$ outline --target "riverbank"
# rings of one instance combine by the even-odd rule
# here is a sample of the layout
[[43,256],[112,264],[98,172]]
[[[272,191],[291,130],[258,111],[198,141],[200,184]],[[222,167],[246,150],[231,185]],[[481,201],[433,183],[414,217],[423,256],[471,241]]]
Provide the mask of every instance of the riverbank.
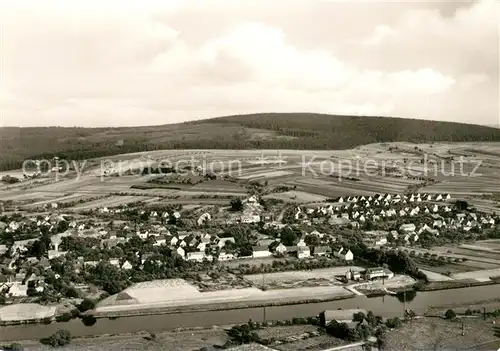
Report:
[[149,315],[153,314],[158,315],[173,314],[195,312],[209,312],[255,308],[275,307],[284,306],[310,304],[352,299],[356,295],[351,293],[351,294],[339,296],[340,295],[334,295],[317,298],[301,299],[290,299],[272,302],[261,302],[255,301],[239,302],[198,305],[164,307],[150,306],[152,307],[144,306],[136,309],[112,311],[101,311],[97,310],[87,311],[84,315],[92,316],[96,318],[115,318],[136,316]]
[[470,280],[449,280],[445,281],[438,281],[430,282],[422,286],[417,285],[416,287],[418,291],[435,291],[453,289],[466,288],[482,286],[493,285],[500,284],[499,280],[480,281]]
[[130,316],[110,319],[106,318],[100,318],[92,325],[86,326],[79,320],[72,320],[68,322],[37,325],[26,325],[1,327],[0,341],[4,342],[12,340],[33,339],[37,340],[41,338],[47,337],[59,329],[68,329],[75,338],[108,334],[134,333],[144,331],[156,333],[182,328],[203,327],[211,327],[215,325],[225,325],[246,323],[250,319],[256,322],[279,320],[290,320],[294,318],[305,318],[315,316],[325,310],[361,308],[387,318],[403,315],[405,309],[411,309],[419,315],[423,315],[435,306],[441,308],[454,308],[459,305],[469,306],[498,299],[498,286],[482,286],[478,287],[440,291],[420,292],[413,294],[407,294],[406,299],[393,295],[373,298],[361,296],[335,301],[315,303],[278,306],[273,306],[265,308],[248,308],[228,310],[179,313],[175,314]]

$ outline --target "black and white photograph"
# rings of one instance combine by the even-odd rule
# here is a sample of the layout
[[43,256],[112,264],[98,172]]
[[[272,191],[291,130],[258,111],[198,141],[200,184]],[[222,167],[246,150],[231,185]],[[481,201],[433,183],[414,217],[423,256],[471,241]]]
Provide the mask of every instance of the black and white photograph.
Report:
[[407,351],[461,350],[500,351],[500,1],[491,0],[0,0],[0,351],[216,351]]

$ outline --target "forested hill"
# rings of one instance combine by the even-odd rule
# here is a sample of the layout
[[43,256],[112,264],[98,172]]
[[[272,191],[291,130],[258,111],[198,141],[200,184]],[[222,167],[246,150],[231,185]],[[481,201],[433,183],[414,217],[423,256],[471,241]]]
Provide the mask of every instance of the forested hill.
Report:
[[360,145],[378,142],[403,141],[414,142],[449,141],[459,142],[472,141],[500,141],[500,130],[491,127],[459,123],[400,118],[328,115],[324,114],[300,113],[266,113],[264,114],[241,115],[215,118],[204,121],[205,123],[230,124],[237,124],[245,127],[269,130],[284,135],[300,138],[302,142],[306,142],[312,148],[324,148],[341,149],[354,147]]
[[64,128],[60,127],[0,128],[0,170],[19,168],[25,159],[59,156],[63,158],[82,159],[107,156],[124,153],[163,149],[234,149],[251,148],[316,149],[344,149],[370,143],[398,141],[420,142],[439,141],[500,141],[500,129],[483,126],[456,123],[384,117],[360,117],[302,113],[268,113],[259,114],[230,116],[170,125],[120,128]]

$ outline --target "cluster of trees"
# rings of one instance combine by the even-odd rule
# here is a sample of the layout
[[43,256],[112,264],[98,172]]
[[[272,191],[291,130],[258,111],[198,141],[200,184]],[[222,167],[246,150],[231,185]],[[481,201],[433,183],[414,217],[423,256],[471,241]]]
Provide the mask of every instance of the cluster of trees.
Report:
[[243,203],[241,198],[235,198],[237,197],[230,199],[230,207],[231,211],[236,212],[242,211],[243,209]]
[[19,178],[8,175],[4,175],[0,180],[2,182],[9,184],[14,184],[20,182],[20,179],[17,179]]
[[280,326],[303,325],[310,325],[319,326],[319,320],[317,317],[299,318],[294,318],[289,320],[266,322],[261,323],[250,320],[245,324],[233,326],[231,329],[227,330],[227,334],[230,340],[226,346],[253,343],[259,343],[264,345],[268,345],[276,341],[274,338],[266,339],[261,338],[256,331],[271,326]]
[[8,345],[2,346],[0,346],[0,350],[9,351],[24,351],[24,347],[21,344],[17,343],[13,343]]

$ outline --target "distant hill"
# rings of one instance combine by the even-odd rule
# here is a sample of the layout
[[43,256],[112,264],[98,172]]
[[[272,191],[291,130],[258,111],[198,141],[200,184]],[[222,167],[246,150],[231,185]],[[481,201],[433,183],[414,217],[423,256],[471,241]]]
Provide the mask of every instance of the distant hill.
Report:
[[162,149],[230,149],[258,148],[307,149],[345,149],[371,143],[399,141],[417,142],[448,141],[458,142],[475,141],[500,141],[500,129],[476,125],[401,118],[344,116],[306,113],[265,113],[222,117],[205,120],[157,126],[110,128],[78,128],[44,127],[22,128],[12,127],[0,128],[0,170],[5,170],[19,168],[24,159],[58,157],[70,159],[83,159],[108,156],[117,154]]

